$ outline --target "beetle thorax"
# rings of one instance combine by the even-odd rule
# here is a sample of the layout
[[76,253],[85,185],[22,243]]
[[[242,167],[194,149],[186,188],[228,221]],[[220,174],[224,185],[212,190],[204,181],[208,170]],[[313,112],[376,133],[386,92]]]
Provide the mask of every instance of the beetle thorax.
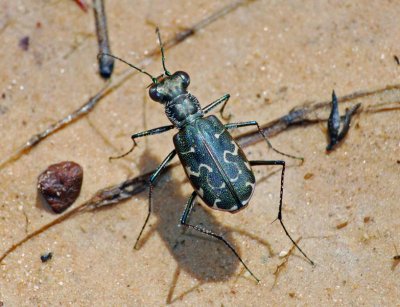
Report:
[[152,85],[149,87],[149,94],[152,100],[159,102],[165,106],[165,112],[170,121],[179,129],[199,118],[203,116],[203,112],[197,98],[189,93],[187,89],[190,83],[190,77],[186,72],[178,71],[171,75],[169,74],[164,75]]
[[179,129],[192,122],[196,119],[203,116],[203,112],[201,108],[200,104],[196,97],[191,94],[187,92],[180,95],[165,104],[165,112],[170,121]]

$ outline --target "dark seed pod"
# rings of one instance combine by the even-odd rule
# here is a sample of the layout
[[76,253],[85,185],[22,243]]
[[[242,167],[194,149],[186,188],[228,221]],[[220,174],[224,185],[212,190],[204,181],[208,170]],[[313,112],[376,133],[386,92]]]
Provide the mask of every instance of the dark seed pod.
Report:
[[51,208],[56,213],[60,213],[67,209],[76,199],[79,195],[81,188],[83,177],[83,171],[80,165],[69,161],[65,161],[60,163],[49,166],[38,178],[38,189],[43,197]]
[[42,262],[43,263],[44,263],[52,259],[53,253],[51,252],[47,252],[49,253],[46,253],[40,256],[40,258]]

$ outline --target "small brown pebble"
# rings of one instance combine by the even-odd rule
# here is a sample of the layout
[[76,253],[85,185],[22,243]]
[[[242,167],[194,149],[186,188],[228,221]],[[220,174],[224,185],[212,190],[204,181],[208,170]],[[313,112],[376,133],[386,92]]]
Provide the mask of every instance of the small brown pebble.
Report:
[[38,178],[38,188],[41,194],[55,213],[61,213],[69,207],[76,199],[79,195],[81,188],[83,177],[83,171],[80,165],[69,161],[65,161],[60,163],[49,166]]
[[371,218],[369,216],[365,216],[367,217],[364,217],[364,223],[367,223],[371,221]]
[[348,221],[346,221],[337,225],[336,226],[337,229],[341,229],[347,226],[348,225]]
[[30,39],[29,36],[26,36],[21,39],[20,38],[19,45],[19,46],[22,50],[27,51],[29,48],[30,43]]
[[310,179],[315,175],[312,173],[307,173],[304,175],[304,179],[306,180]]
[[292,299],[293,298],[295,297],[295,293],[294,292],[290,292],[289,295]]

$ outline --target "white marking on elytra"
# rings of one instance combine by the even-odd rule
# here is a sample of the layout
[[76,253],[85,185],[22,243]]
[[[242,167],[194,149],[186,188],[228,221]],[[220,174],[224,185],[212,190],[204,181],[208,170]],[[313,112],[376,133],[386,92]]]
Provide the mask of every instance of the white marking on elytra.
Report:
[[227,150],[224,151],[223,156],[225,162],[229,164],[234,164],[236,167],[238,171],[238,173],[236,177],[234,178],[229,178],[231,182],[235,182],[239,179],[239,175],[242,174],[240,167],[238,167],[237,163],[232,161],[229,161],[227,158],[227,154],[232,154],[230,155],[236,156],[238,155],[239,147],[234,141],[231,141],[231,143],[234,147],[234,149],[232,152]]
[[229,181],[233,183],[236,182],[239,178],[239,174],[241,173],[240,170],[238,174],[235,178],[231,179],[233,178],[228,178],[231,180]]
[[239,146],[235,143],[237,142],[232,141],[231,144],[233,144],[235,149],[234,153],[232,153],[233,155],[237,155],[239,150]]
[[213,207],[217,209],[219,208],[217,204],[219,202],[221,202],[221,199],[218,198],[214,200]]
[[202,163],[202,164],[199,165],[198,172],[193,171],[190,167],[186,167],[186,170],[188,174],[193,176],[198,177],[200,176],[201,169],[202,167],[206,168],[209,172],[212,172],[213,171],[211,167],[207,165]]
[[223,154],[224,154],[224,161],[228,163],[233,163],[229,161],[228,161],[226,157],[226,156],[228,153],[233,155],[236,156],[238,155],[238,152],[239,148],[237,144],[233,141],[231,141],[231,144],[235,145],[234,146],[234,150],[235,151],[231,152],[227,150],[225,150]]
[[214,189],[223,189],[227,186],[226,185],[224,181],[220,186],[214,186],[210,183],[208,179],[207,180],[207,181],[210,187],[212,187]]
[[249,186],[251,187],[251,191],[250,195],[248,199],[242,201],[242,204],[245,205],[249,202],[251,198],[254,191],[255,183],[247,182],[246,182],[245,186]]
[[185,152],[181,152],[181,154],[183,154],[194,153],[195,151],[194,147],[191,147],[189,151]]
[[238,209],[238,205],[235,204],[235,205],[230,208],[229,207],[229,211],[236,211]]
[[225,129],[224,129],[219,133],[214,134],[214,135],[218,140],[219,138],[225,131]]

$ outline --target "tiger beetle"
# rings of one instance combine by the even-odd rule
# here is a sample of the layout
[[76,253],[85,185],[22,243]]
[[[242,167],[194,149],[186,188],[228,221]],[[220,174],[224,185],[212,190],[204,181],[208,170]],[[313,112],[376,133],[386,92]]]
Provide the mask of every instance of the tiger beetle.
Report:
[[137,133],[131,136],[133,143],[132,148],[124,154],[114,158],[120,158],[129,154],[137,146],[136,138],[164,133],[174,128],[179,130],[173,137],[175,149],[170,152],[149,179],[149,204],[147,217],[136,240],[134,248],[138,250],[138,242],[148,222],[152,209],[152,195],[155,183],[162,172],[177,154],[194,191],[188,200],[180,220],[180,224],[222,241],[233,253],[258,283],[259,280],[248,267],[231,244],[221,236],[199,225],[193,225],[188,222],[196,199],[199,196],[209,208],[235,213],[247,206],[253,194],[256,182],[252,166],[274,165],[282,167],[281,176],[279,210],[277,219],[282,226],[284,231],[291,241],[310,263],[314,265],[313,261],[304,253],[288,232],[282,220],[282,208],[285,161],[279,160],[260,160],[248,161],[243,151],[235,141],[228,130],[243,127],[256,126],[260,134],[267,143],[269,147],[280,154],[297,159],[304,159],[283,153],[273,148],[256,121],[223,124],[215,115],[204,116],[213,109],[222,104],[220,111],[222,118],[224,109],[230,97],[228,93],[202,109],[196,97],[187,91],[190,81],[189,75],[183,71],[178,71],[172,74],[166,69],[163,44],[161,39],[158,27],[156,31],[161,49],[162,63],[164,72],[159,77],[154,77],[147,72],[117,57],[107,53],[102,53],[98,56],[110,56],[125,63],[134,69],[149,76],[153,82],[149,87],[149,95],[151,99],[164,105],[166,115],[172,124]]

